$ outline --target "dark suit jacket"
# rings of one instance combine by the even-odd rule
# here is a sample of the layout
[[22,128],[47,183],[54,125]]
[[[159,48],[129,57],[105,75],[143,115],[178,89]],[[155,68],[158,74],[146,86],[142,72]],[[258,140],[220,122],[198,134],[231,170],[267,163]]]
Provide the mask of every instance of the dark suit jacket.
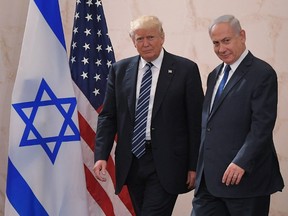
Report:
[[[164,56],[157,84],[152,114],[151,129],[152,150],[156,168],[160,181],[165,189],[169,192],[175,194],[188,192],[186,183],[188,170],[196,170],[196,166],[198,155],[201,136],[201,114],[203,99],[203,93],[201,81],[197,64],[189,60],[169,53],[164,50]],[[113,143],[116,132],[118,137],[115,153],[116,179],[116,195],[120,192],[123,185],[127,177],[132,160],[131,145],[134,121],[135,109],[136,86],[139,60],[140,56],[136,56],[122,60],[116,63],[111,67],[109,75],[103,109],[99,116],[96,136],[95,155],[95,161],[101,159],[107,160],[109,156]]]
[[[284,185],[279,169],[278,161],[272,137],[272,133],[277,115],[277,77],[275,72],[271,66],[265,62],[255,57],[249,52],[236,70],[226,86],[221,97],[215,105],[210,113],[209,108],[214,87],[217,77],[223,66],[222,64],[215,68],[209,75],[207,85],[207,90],[204,101],[202,116],[202,133],[197,174],[195,195],[197,193],[203,173],[205,173],[205,180],[208,189],[213,196],[236,198],[261,196],[273,193],[282,189]],[[223,174],[228,166],[231,162],[235,163],[246,171],[239,185],[235,186],[227,186],[221,182]]]

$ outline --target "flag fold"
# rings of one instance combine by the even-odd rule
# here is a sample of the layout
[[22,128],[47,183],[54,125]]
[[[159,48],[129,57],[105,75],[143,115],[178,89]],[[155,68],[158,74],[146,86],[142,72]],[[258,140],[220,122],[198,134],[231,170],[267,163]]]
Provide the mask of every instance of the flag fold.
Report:
[[58,0],[30,0],[20,59],[12,96],[12,103],[10,121],[10,126],[7,179],[5,209],[5,216],[19,215],[24,216],[54,215],[69,216],[83,216],[88,215],[88,209],[86,187],[78,122],[76,98],[74,92],[67,55]]
[[70,62],[71,73],[75,84],[74,87],[78,104],[78,110],[80,133],[82,145],[85,168],[85,173],[87,186],[89,209],[89,215],[94,216],[124,216],[135,215],[126,186],[118,196],[114,194],[115,177],[114,150],[112,151],[109,159],[107,168],[109,176],[107,182],[101,183],[97,181],[93,172],[94,158],[93,154],[95,142],[96,129],[98,114],[101,110],[105,94],[107,80],[109,69],[115,61],[113,48],[108,34],[108,30],[101,0],[89,0],[83,1],[77,0],[74,19],[73,34],[71,43]]

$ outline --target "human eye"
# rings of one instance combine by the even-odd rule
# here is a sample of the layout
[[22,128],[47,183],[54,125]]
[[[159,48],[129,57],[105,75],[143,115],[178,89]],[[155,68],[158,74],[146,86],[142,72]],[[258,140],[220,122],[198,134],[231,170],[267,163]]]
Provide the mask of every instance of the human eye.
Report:
[[219,46],[219,42],[217,41],[213,41],[213,43],[214,47],[215,47]]
[[156,37],[154,36],[149,36],[146,38],[150,41],[151,41]]
[[224,38],[222,42],[225,44],[229,44],[231,40],[231,38]]
[[137,43],[143,42],[144,38],[142,37],[137,37],[136,40]]

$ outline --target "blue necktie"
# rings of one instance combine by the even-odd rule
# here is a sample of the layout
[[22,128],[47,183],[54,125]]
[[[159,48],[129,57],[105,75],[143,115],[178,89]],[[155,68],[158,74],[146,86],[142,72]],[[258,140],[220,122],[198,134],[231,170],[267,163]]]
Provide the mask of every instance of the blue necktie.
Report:
[[224,74],[222,79],[217,90],[214,100],[213,104],[215,104],[220,97],[223,91],[228,78],[229,73],[231,69],[230,65],[226,65],[225,69],[224,70]]
[[132,153],[138,158],[140,158],[145,152],[146,129],[149,103],[151,86],[152,80],[152,74],[151,67],[154,65],[150,62],[147,63],[148,68],[145,72],[142,79],[141,83],[139,96],[137,104],[135,118],[135,122],[132,141]]

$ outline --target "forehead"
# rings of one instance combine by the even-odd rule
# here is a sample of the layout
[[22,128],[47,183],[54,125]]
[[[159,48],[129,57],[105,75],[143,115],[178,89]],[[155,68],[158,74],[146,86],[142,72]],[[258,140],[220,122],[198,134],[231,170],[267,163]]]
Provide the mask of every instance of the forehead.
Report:
[[233,29],[229,24],[230,23],[219,23],[215,25],[214,25],[211,30],[210,36],[213,41],[216,41],[221,40],[228,37],[232,37],[236,34],[235,33]]
[[139,36],[152,35],[160,34],[159,29],[155,27],[151,28],[140,28],[136,30],[134,31],[136,32],[134,32],[136,36]]

